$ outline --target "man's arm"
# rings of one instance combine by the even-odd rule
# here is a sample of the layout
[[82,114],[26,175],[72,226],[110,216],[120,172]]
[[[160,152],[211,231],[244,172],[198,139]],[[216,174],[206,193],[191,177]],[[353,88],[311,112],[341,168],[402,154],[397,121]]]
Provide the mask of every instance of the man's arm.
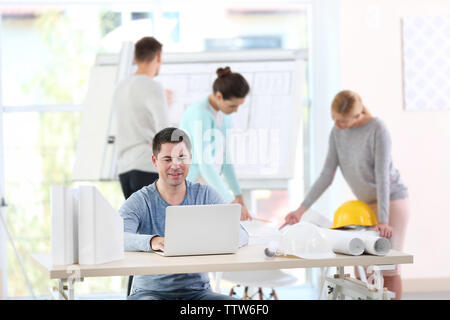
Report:
[[147,143],[151,146],[152,142],[153,136],[168,125],[168,108],[163,87],[158,83],[150,79],[146,79],[143,81],[137,82],[136,86],[132,88],[130,95],[134,97],[138,101],[141,106],[137,111],[139,112],[140,126],[136,127],[143,139],[147,139]]
[[137,195],[133,195],[129,197],[119,210],[119,215],[123,218],[124,226],[124,245],[125,251],[141,251],[152,252],[151,242],[153,238],[158,235],[154,235],[140,234],[138,233],[139,227],[141,223],[141,219],[140,215],[144,212],[141,208],[140,201],[144,200],[139,198]]

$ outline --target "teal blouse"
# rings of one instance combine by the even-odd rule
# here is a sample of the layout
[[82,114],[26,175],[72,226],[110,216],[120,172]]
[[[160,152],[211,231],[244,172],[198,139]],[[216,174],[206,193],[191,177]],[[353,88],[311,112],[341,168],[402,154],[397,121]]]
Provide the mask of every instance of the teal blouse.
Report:
[[[232,129],[232,115],[223,114],[223,122],[221,128],[217,123],[210,109],[211,108],[207,96],[191,105],[184,113],[180,122],[180,128],[188,133],[192,144],[192,154],[193,158],[187,180],[195,182],[200,176],[222,196],[226,202],[230,202],[234,200],[235,196],[240,195],[241,191],[235,172],[233,164],[226,158],[229,152],[226,140],[226,135],[227,129]],[[224,150],[223,161],[221,169],[223,175],[228,185],[228,187],[220,175],[221,173],[214,162],[209,160],[214,159],[217,153]],[[224,149],[214,147],[217,145],[211,145],[223,137],[223,141]]]

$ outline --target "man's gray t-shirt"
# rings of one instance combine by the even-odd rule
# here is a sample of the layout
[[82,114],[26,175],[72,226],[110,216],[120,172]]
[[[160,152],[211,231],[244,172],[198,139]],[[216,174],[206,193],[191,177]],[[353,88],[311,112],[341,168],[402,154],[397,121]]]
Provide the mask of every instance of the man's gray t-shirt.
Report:
[[378,223],[387,223],[389,218],[389,200],[408,198],[408,191],[401,179],[398,171],[393,165],[391,155],[391,141],[389,133],[384,123],[379,118],[373,118],[367,123],[360,127],[344,129],[339,129],[335,125],[330,133],[328,154],[322,171],[318,179],[311,188],[302,204],[305,208],[309,208],[322,194],[332,182],[338,166],[344,177],[357,199],[369,204],[378,203]]
[[[156,187],[156,182],[148,186],[144,187],[129,197],[119,210],[119,214],[123,218],[124,224],[124,232],[125,251],[143,251],[152,252],[150,245],[151,238],[158,236],[164,237],[166,208],[170,206],[160,195]],[[142,290],[159,291],[170,291],[182,289],[195,290],[210,289],[209,277],[207,273],[189,273],[187,274],[169,274],[141,275],[135,276],[133,280],[132,293]],[[225,202],[217,192],[209,186],[198,183],[193,183],[186,180],[186,190],[185,199],[178,205],[193,205],[224,204]],[[242,226],[239,238],[239,247],[248,244],[248,234]]]

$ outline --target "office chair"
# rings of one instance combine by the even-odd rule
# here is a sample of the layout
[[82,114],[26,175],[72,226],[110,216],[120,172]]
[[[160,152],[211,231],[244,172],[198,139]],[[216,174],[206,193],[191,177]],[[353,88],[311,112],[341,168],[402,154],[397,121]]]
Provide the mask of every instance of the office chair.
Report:
[[257,292],[260,300],[264,300],[263,288],[271,288],[269,299],[273,298],[275,300],[279,300],[275,289],[280,287],[292,285],[297,282],[297,278],[281,270],[258,270],[254,271],[242,271],[218,273],[216,276],[216,292],[218,287],[218,283],[221,279],[226,280],[234,284],[230,290],[229,296],[236,295],[235,288],[240,286],[244,287],[243,300],[249,300],[253,299],[253,295],[249,297],[249,287],[258,288]]
[[133,276],[131,276],[133,275],[129,276],[128,280],[127,289],[127,298],[130,295],[131,291],[132,284],[133,280]]

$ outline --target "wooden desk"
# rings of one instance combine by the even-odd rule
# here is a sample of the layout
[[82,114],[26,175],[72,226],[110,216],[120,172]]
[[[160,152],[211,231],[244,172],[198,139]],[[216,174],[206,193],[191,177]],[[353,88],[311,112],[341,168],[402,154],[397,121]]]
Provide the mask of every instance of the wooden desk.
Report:
[[312,268],[358,266],[374,266],[413,263],[413,255],[392,250],[387,256],[364,255],[358,256],[350,256],[337,254],[335,258],[327,259],[303,259],[293,256],[281,256],[269,258],[264,255],[264,246],[255,245],[241,248],[236,254],[174,257],[165,257],[154,253],[140,252],[126,252],[123,260],[97,265],[75,265],[52,266],[50,254],[36,254],[30,255],[40,268],[49,275],[50,279],[59,279],[61,288],[63,281],[68,281],[70,290],[76,279],[87,277],[119,276],[153,274],[195,273],[202,272],[220,272],[301,268]]

